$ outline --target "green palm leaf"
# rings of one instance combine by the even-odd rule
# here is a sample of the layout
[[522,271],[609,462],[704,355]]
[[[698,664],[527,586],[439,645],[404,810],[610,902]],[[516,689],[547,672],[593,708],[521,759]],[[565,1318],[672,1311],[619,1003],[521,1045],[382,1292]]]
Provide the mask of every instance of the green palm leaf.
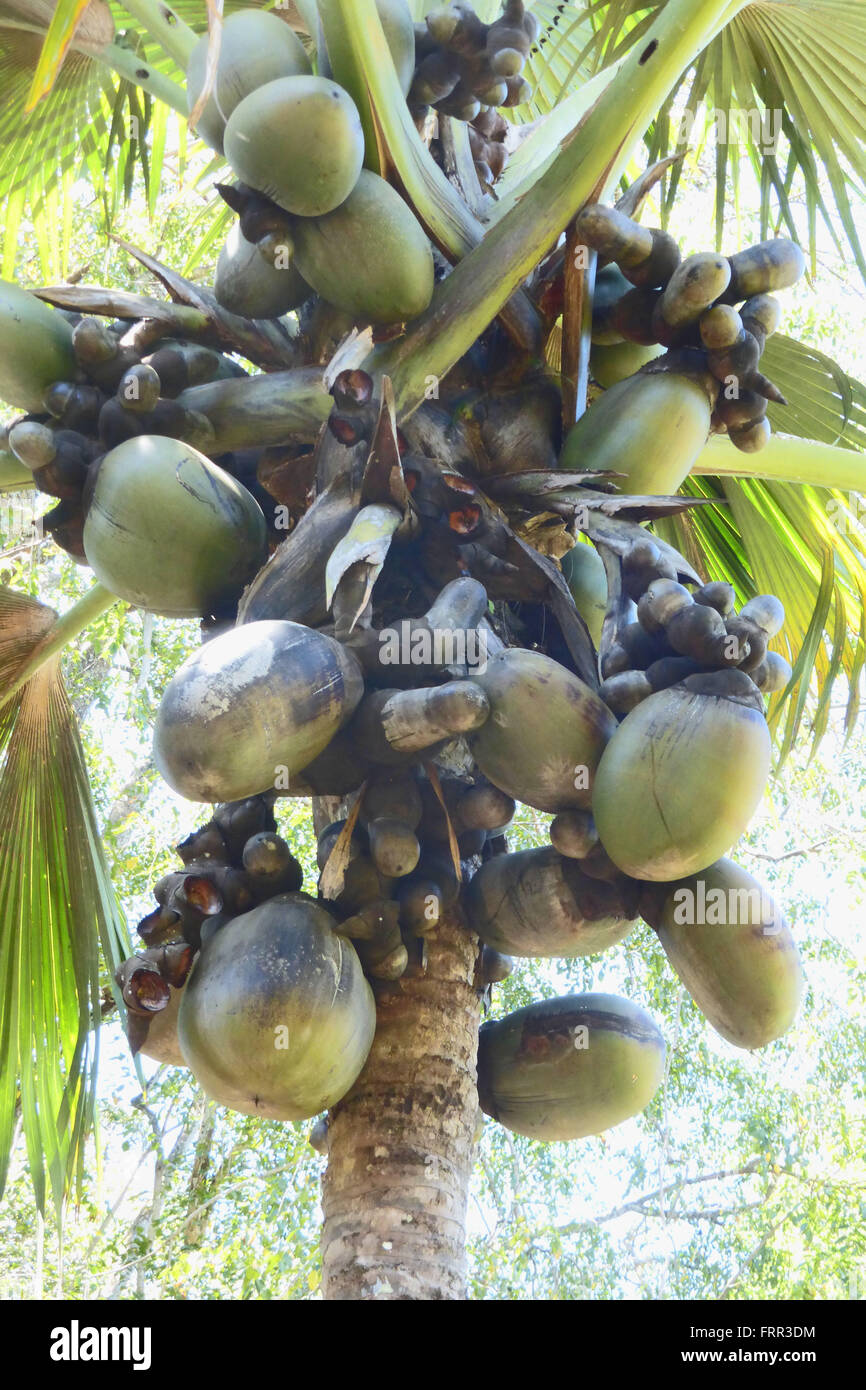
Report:
[[[653,160],[691,145],[699,151],[709,139],[716,139],[716,237],[720,244],[729,194],[736,190],[737,168],[741,153],[750,160],[760,192],[760,219],[763,236],[782,225],[795,237],[798,231],[789,201],[795,171],[802,179],[811,244],[819,215],[835,239],[837,235],[826,200],[830,195],[861,273],[866,277],[866,262],[856,228],[854,209],[866,185],[866,27],[860,0],[778,0],[774,3],[745,4],[704,51],[694,67],[673,90],[649,136],[649,156]],[[595,66],[604,66],[639,39],[646,22],[663,7],[627,0],[611,0],[602,10],[593,49]],[[682,170],[674,167],[668,181],[663,210],[668,214],[674,202]],[[706,120],[690,129],[671,113],[683,109],[697,119],[703,106]]]
[[786,605],[786,627],[772,645],[795,666],[791,687],[771,699],[770,722],[779,737],[781,759],[788,754],[808,708],[814,749],[825,731],[835,678],[845,676],[848,686],[846,729],[850,734],[859,712],[859,685],[864,662],[866,583],[863,549],[866,544],[866,529],[843,494],[830,488],[751,478],[714,478],[691,475],[681,490],[689,496],[717,498],[720,505],[695,509],[657,523],[658,532],[685,555],[708,578],[732,582],[742,603],[761,591],[778,594]]
[[[111,970],[126,954],[126,930],[115,902],[92,801],[82,748],[56,657],[52,657],[0,711],[0,833],[4,848],[0,879],[0,1190],[4,1182],[17,1117],[22,1119],[32,1181],[41,1209],[50,1193],[58,1210],[68,1189],[82,1172],[85,1138],[93,1117],[102,978],[100,956]],[[0,592],[0,692],[8,690],[33,651],[54,626],[54,613],[33,599],[3,588]]]
[[818,350],[778,333],[768,340],[761,366],[790,402],[787,407],[771,405],[767,413],[775,430],[830,444],[841,444],[853,449],[866,450],[866,386],[848,375],[834,362]]
[[[54,6],[39,0],[2,0],[0,7],[0,77],[5,95],[0,118],[0,209],[4,213],[3,274],[13,272],[17,229],[24,215],[33,222],[44,276],[50,278],[67,269],[53,233],[52,217],[68,224],[73,206],[70,200],[74,179],[84,173],[101,196],[108,230],[120,204],[130,196],[136,171],[140,172],[149,206],[153,207],[158,193],[169,108],[149,94],[153,90],[185,111],[181,73],[148,37],[140,34],[122,6],[91,0],[58,69],[56,45],[44,46]],[[35,72],[47,51],[55,79],[31,112],[27,109]],[[206,22],[204,6],[197,6],[199,23]],[[143,90],[137,73],[151,74]],[[55,246],[53,260],[47,260],[45,247]]]

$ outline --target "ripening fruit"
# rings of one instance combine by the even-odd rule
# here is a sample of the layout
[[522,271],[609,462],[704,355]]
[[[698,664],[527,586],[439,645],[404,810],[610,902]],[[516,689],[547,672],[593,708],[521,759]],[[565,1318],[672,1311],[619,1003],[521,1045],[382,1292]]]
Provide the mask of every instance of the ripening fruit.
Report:
[[334,80],[310,75],[280,78],[258,88],[240,102],[227,122],[224,141],[226,157],[239,178],[289,212],[302,217],[318,217],[339,207],[351,194],[363,166],[364,139],[358,110],[350,96]]
[[246,240],[236,222],[231,229],[218,259],[214,283],[214,295],[221,306],[230,312],[249,318],[278,318],[311,297],[312,291],[296,270],[287,251],[283,260],[272,264],[259,251],[257,245]]
[[610,470],[622,476],[615,478],[618,489],[627,495],[675,494],[707,441],[716,382],[707,372],[710,390],[702,378],[673,372],[639,372],[615,384],[592,406],[569,431],[559,460],[562,470]]
[[627,716],[607,745],[596,773],[592,809],[600,839],[607,853],[623,872],[639,880],[668,881],[701,870],[727,852],[745,830],[762,797],[770,766],[771,741],[763,713],[746,699],[700,693],[689,685],[706,679],[690,675],[684,684],[657,691],[637,705]]
[[570,1140],[600,1133],[647,1108],[664,1076],[665,1041],[651,1017],[631,1001],[606,994],[578,994],[536,1002],[481,1027],[478,1060],[479,1098],[482,1110],[512,1132],[547,1141]]
[[16,284],[0,279],[0,400],[11,406],[38,413],[43,411],[43,395],[53,382],[75,379],[77,369],[72,347],[72,332],[68,321],[58,312]]
[[375,1005],[355,950],[348,940],[337,935],[332,915],[305,894],[284,894],[225,924],[204,946],[184,991],[178,1017],[178,1037],[183,1057],[206,1094],[227,1108],[256,1117],[289,1120],[311,1119],[341,1099],[355,1081],[369,1053],[375,1029]]
[[355,708],[364,689],[359,665],[351,653],[327,635],[288,621],[265,621],[238,626],[208,641],[188,658],[170,681],[163,696],[154,731],[154,755],[158,770],[173,789],[191,800],[206,802],[236,801],[275,788],[279,779],[300,771],[321,753]]
[[[224,18],[216,78],[212,91],[197,122],[197,134],[217,151],[222,152],[226,123],[239,103],[254,90],[279,78],[311,73],[310,64],[302,44],[288,24],[269,12],[251,9],[238,11]],[[187,69],[187,91],[188,111],[192,112],[204,87],[207,75],[208,35],[203,34],[192,50]]]
[[541,810],[554,812],[569,808],[588,808],[594,775],[606,743],[616,728],[616,720],[598,696],[574,674],[544,654],[516,648],[502,652],[489,661],[485,671],[474,675],[490,702],[490,716],[470,741],[473,758],[489,781],[515,799]]
[[433,259],[429,241],[408,205],[385,180],[364,169],[346,202],[326,216],[299,220],[295,227],[295,260],[300,273],[326,301],[352,315],[375,323],[392,324],[412,319],[426,309],[432,297],[434,281]]
[[594,544],[578,543],[560,559],[562,572],[574,600],[576,608],[586,624],[595,647],[599,649],[602,628],[607,608],[608,594],[607,577],[603,562]]
[[606,950],[626,937],[635,925],[635,910],[626,906],[615,887],[585,875],[578,860],[564,856],[551,846],[493,856],[472,877],[465,897],[468,922],[484,943],[510,956],[538,958],[585,956]]
[[256,500],[238,481],[191,446],[166,436],[138,435],[110,450],[98,464],[84,527],[84,551],[98,580],[119,597],[147,611],[170,617],[206,617],[237,598],[267,557],[265,519]]
[[786,1032],[796,1015],[804,984],[799,957],[792,933],[772,898],[750,874],[729,859],[721,859],[698,874],[670,885],[654,927],[670,963],[703,1014],[721,1036],[736,1046],[749,1049],[763,1047]]

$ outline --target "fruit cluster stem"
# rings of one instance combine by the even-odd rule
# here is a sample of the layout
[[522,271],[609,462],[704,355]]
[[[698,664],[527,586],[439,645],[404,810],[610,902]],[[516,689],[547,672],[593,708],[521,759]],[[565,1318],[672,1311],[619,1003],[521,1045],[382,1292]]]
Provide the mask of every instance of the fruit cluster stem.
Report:
[[802,438],[774,433],[760,453],[746,455],[734,450],[724,435],[712,436],[698,457],[691,471],[696,475],[748,477],[825,487],[861,493],[866,492],[866,465],[859,451]]

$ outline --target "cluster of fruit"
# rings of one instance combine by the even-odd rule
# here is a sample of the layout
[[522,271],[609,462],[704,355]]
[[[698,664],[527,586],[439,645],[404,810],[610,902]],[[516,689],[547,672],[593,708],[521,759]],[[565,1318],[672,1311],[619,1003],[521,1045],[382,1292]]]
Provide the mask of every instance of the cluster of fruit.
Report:
[[[293,31],[273,13],[241,10],[225,19],[212,91],[196,120],[199,134],[225,156],[241,183],[224,194],[243,215],[220,256],[215,288],[218,301],[231,311],[253,318],[278,317],[316,293],[341,310],[376,323],[395,323],[415,317],[427,307],[433,290],[433,257],[427,238],[404,201],[381,177],[363,168],[365,144],[360,115],[353,99],[330,75],[313,74],[307,53]],[[387,4],[388,34],[399,72],[414,65],[414,34],[407,6]],[[204,35],[194,49],[186,73],[190,112],[200,107],[207,77],[208,37]]]
[[[13,319],[19,331],[25,326],[36,358],[29,360],[26,386],[8,382],[10,363],[4,362],[0,390],[30,411],[5,430],[5,446],[32,474],[39,490],[60,500],[57,506],[43,517],[43,527],[76,561],[87,562],[84,547],[85,513],[100,464],[107,450],[138,436],[164,436],[176,454],[184,452],[177,439],[207,450],[213,439],[213,429],[204,414],[186,408],[175,398],[189,386],[246,375],[232,359],[208,346],[167,337],[136,346],[136,333],[126,322],[104,323],[96,317],[52,309],[16,286],[4,283],[0,289],[0,317]],[[259,504],[269,505],[266,492],[252,483]]]
[[140,1050],[162,1059],[181,1060],[177,1047],[172,1045],[177,1009],[176,991],[183,989],[198,951],[225,922],[280,894],[300,891],[303,874],[286,841],[276,833],[272,796],[255,796],[236,803],[217,805],[213,818],[176,847],[184,869],[167,874],[153,888],[158,907],[139,922],[138,933],[145,946],[121,965],[116,976],[129,1014],[129,1041],[134,1052]]
[[[371,1043],[369,979],[379,992],[425,964],[425,942],[458,903],[482,944],[477,987],[505,978],[512,957],[574,957],[609,949],[632,931],[641,915],[654,927],[675,970],[719,1032],[740,1047],[760,1047],[785,1031],[795,1014],[802,981],[792,934],[753,878],[720,856],[742,833],[763,791],[771,748],[760,702],[689,679],[653,693],[619,724],[601,698],[566,668],[537,651],[502,649],[468,677],[428,688],[366,689],[350,652],[324,634],[289,622],[253,622],[213,638],[180,669],[165,693],[155,735],[156,762],[169,783],[191,799],[214,800],[229,786],[242,794],[179,848],[187,867],[158,884],[159,908],[139,927],[149,949],[124,967],[126,997],[163,1021],[149,1028],[144,1050],[174,1048],[211,1096],[240,1110],[287,1119],[311,1117],[340,1098],[359,1072]],[[654,1023],[627,1001],[593,996],[540,1003],[485,1027],[478,1066],[481,1108],[517,1132],[554,1140],[596,1132],[643,1108],[658,1085],[664,1048]],[[320,791],[346,792],[346,777],[329,779],[327,756],[344,735],[355,759],[353,809],[319,835],[319,901],[300,893],[297,866],[273,829],[273,793],[243,795],[271,781],[275,757],[301,772],[286,793],[307,795],[311,767],[320,766]],[[504,834],[517,799],[554,814],[550,847],[509,854]],[[274,1029],[313,1015],[320,1021],[320,1044],[295,1067],[274,1059]],[[716,915],[683,923],[677,909],[684,892],[697,901],[718,900]],[[323,960],[340,960],[340,990],[331,1004],[322,995]],[[443,716],[462,689],[475,715],[448,723]],[[459,777],[443,771],[456,737],[464,753]],[[563,1041],[585,1025],[592,1031],[587,1051]],[[774,606],[760,603],[742,619],[744,630]],[[181,978],[197,945],[201,953],[186,986]],[[589,1099],[606,1082],[605,1101]]]
[[[344,875],[331,904],[341,923],[340,931],[354,941],[366,973],[377,980],[399,979],[411,962],[423,958],[423,939],[435,931],[443,913],[454,907],[460,891],[463,862],[505,852],[504,831],[514,815],[515,802],[481,777],[472,785],[453,777],[441,777],[429,763],[426,774],[414,766],[397,772],[380,771],[364,784],[357,822],[338,821],[327,827],[318,840],[318,861],[323,873],[342,836]],[[484,963],[485,985],[507,976],[511,963],[489,950]]]
[[707,674],[716,673],[710,687],[759,700],[758,693],[769,694],[784,689],[792,677],[791,665],[779,654],[768,650],[768,641],[782,630],[785,614],[779,601],[772,595],[755,596],[736,614],[734,589],[729,583],[713,582],[698,587],[693,593],[677,580],[674,565],[650,538],[636,543],[622,563],[625,593],[637,604],[637,620],[625,625],[602,658],[601,696],[617,715],[624,715],[654,692],[696,677],[702,688],[708,688]]
[[410,107],[417,111],[432,106],[441,113],[466,122],[474,121],[482,108],[511,108],[525,103],[531,95],[531,88],[522,74],[531,49],[539,34],[538,21],[521,0],[506,0],[503,14],[492,24],[483,24],[469,4],[453,3],[430,12],[424,23],[416,26],[416,56],[418,64],[408,96]]
[[578,242],[596,251],[601,259],[593,304],[591,368],[603,386],[613,386],[639,369],[688,376],[706,392],[711,413],[709,425],[714,432],[727,433],[737,448],[748,453],[764,447],[771,432],[766,416],[767,401],[785,404],[783,395],[758,369],[766,340],[778,327],[782,312],[770,292],[792,286],[806,268],[801,250],[789,239],[779,238],[753,246],[728,258],[714,253],[699,253],[682,260],[677,243],[664,231],[642,227],[617,209],[594,204],[586,206],[575,221]]

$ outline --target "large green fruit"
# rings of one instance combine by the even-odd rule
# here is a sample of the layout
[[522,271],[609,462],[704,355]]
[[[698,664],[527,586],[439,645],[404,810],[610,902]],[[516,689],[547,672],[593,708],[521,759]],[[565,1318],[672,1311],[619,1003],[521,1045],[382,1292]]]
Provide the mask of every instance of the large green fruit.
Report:
[[[562,470],[611,470],[622,475],[614,480],[622,494],[675,494],[709,438],[712,393],[701,378],[668,372],[640,372],[613,385],[569,431],[559,460]],[[718,384],[707,375],[716,391]]]
[[523,649],[510,649],[491,658],[484,672],[473,672],[473,678],[483,689],[491,705],[491,716],[470,741],[474,760],[489,781],[515,799],[543,811],[555,812],[569,808],[589,808],[593,779],[605,745],[616,729],[615,717],[597,695],[576,676],[548,656]]
[[608,595],[608,584],[604,564],[594,545],[580,542],[561,558],[562,573],[570,590],[577,609],[586,624],[593,642],[598,650],[600,645],[602,628],[607,609]]
[[487,945],[507,955],[532,958],[584,956],[606,950],[624,938],[635,925],[635,907],[626,905],[614,885],[591,878],[582,872],[578,861],[563,856],[550,846],[496,856],[486,861],[471,879],[465,899],[469,925]]
[[235,108],[225,128],[225,155],[240,179],[269,197],[282,208],[301,217],[318,217],[339,207],[348,198],[358,180],[364,158],[364,139],[358,111],[350,96],[332,80],[314,76],[296,76],[272,81],[252,92]]
[[701,1011],[721,1036],[739,1048],[761,1048],[786,1032],[795,1018],[804,985],[798,951],[791,932],[773,900],[750,874],[731,861],[723,858],[696,875],[671,884],[654,925],[670,963]]
[[606,390],[636,373],[645,365],[662,354],[665,350],[660,344],[644,345],[631,342],[623,342],[610,345],[593,345],[590,357],[590,375]]
[[214,294],[221,306],[230,312],[249,318],[278,318],[311,297],[312,291],[290,261],[283,268],[270,264],[254,245],[243,237],[238,223],[234,223],[217,262],[214,284]]
[[70,325],[64,317],[32,294],[12,283],[0,279],[0,400],[11,406],[33,412],[44,411],[42,397],[47,387],[56,381],[73,379],[78,371],[72,348],[72,333]]
[[[302,44],[289,26],[274,14],[261,10],[243,10],[231,14],[224,19],[216,79],[210,96],[198,121],[197,132],[212,148],[222,152],[225,127],[230,116],[241,101],[259,87],[280,78],[310,74],[310,63]],[[187,69],[187,87],[188,109],[192,111],[203,89],[206,78],[208,37],[205,33],[193,48]]]
[[696,692],[684,686],[675,686],[647,697],[628,714],[606,747],[595,778],[592,808],[600,839],[610,858],[628,875],[643,880],[671,881],[703,869],[730,849],[744,831],[762,797],[770,766],[771,741],[763,713],[738,699]]
[[375,1029],[375,1004],[351,942],[337,935],[333,917],[305,894],[284,894],[225,924],[205,945],[184,990],[178,1021],[178,1036],[183,1056],[204,1091],[218,1103],[245,1114],[281,1120],[303,1120],[317,1115],[340,1100],[353,1084],[367,1059]]
[[663,1078],[665,1048],[664,1039],[650,1016],[631,1001],[606,994],[579,994],[537,1002],[480,1028],[478,1070],[480,1108],[510,1131],[541,1140],[570,1140],[601,1133],[643,1110],[651,1101]]
[[266,558],[266,527],[261,508],[249,492],[235,479],[188,444],[163,436],[142,435],[125,441],[105,455],[98,466],[84,528],[84,547],[88,562],[102,584],[125,601],[157,614],[173,617],[205,617],[236,599]]
[[239,800],[279,786],[280,779],[301,771],[321,753],[358,704],[364,689],[360,668],[353,655],[330,637],[298,624],[285,621],[264,621],[239,626],[205,643],[182,665],[165,689],[154,732],[154,755],[158,770],[173,789],[193,801],[222,802]]
[[434,280],[432,250],[420,225],[400,195],[380,177],[364,169],[351,196],[336,211],[314,220],[300,220],[294,227],[297,269],[322,297],[346,313],[378,323],[396,323],[412,319],[426,309],[432,296]]

